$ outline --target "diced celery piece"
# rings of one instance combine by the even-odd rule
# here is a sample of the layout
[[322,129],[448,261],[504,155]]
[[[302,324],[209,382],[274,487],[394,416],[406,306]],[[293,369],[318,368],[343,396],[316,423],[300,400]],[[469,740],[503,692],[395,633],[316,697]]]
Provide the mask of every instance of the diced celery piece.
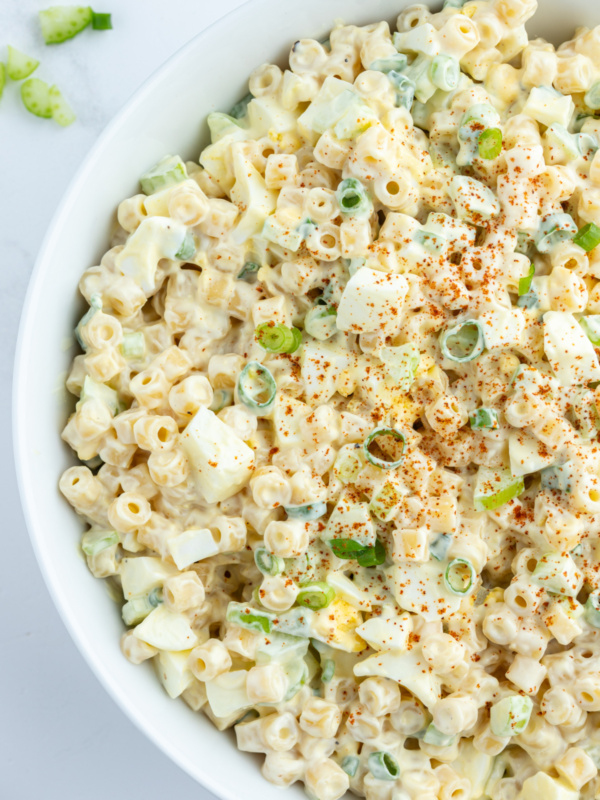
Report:
[[497,469],[480,466],[478,472],[474,492],[474,506],[477,511],[497,509],[519,495],[524,491],[524,482],[522,477],[514,477],[509,469]]
[[520,695],[511,695],[500,700],[491,707],[490,714],[490,726],[493,734],[500,737],[513,736],[522,733],[525,729],[529,721],[533,706],[532,700],[528,696]]
[[232,132],[239,132],[241,126],[234,117],[220,112],[213,112],[208,115],[207,120],[211,136],[211,142],[214,144],[225,136]]
[[31,113],[39,117],[48,118],[52,118],[52,103],[50,95],[50,88],[46,82],[36,78],[29,78],[21,85],[21,95],[24,106]]
[[76,115],[72,108],[66,100],[56,85],[52,85],[49,90],[49,95],[52,113],[52,117],[61,127],[66,127],[72,124],[76,119]]
[[600,346],[600,315],[588,315],[580,319],[579,322],[589,340],[591,341],[594,346]]
[[420,363],[420,352],[411,342],[397,347],[382,347],[380,351],[380,359],[384,364],[389,376],[401,392],[408,392],[415,378],[415,375]]
[[430,723],[423,736],[423,742],[434,746],[447,747],[451,746],[456,740],[456,735],[447,735],[438,730],[434,724]]
[[134,331],[123,334],[123,339],[120,346],[121,353],[127,360],[135,360],[143,358],[146,353],[146,343],[144,333],[141,331]]
[[90,399],[96,399],[105,403],[110,409],[113,416],[119,413],[122,407],[117,391],[103,383],[97,382],[88,376],[85,376],[80,398],[78,405],[85,402]]
[[557,552],[547,552],[538,562],[531,576],[531,580],[551,593],[574,597],[579,593],[583,582],[583,576],[570,556],[561,554]]
[[93,12],[90,6],[54,6],[39,12],[39,18],[43,37],[46,44],[61,43],[73,37],[83,30],[92,22]]
[[9,45],[8,48],[8,56],[6,68],[8,75],[11,79],[16,81],[25,79],[31,75],[39,65],[40,62],[36,59],[31,57]]
[[91,529],[83,534],[81,542],[81,547],[84,553],[89,556],[95,556],[102,551],[119,543],[119,536],[117,532],[113,530],[101,530]]
[[141,176],[140,183],[143,192],[147,195],[169,187],[181,182],[187,179],[187,173],[185,165],[179,156],[167,156],[162,159],[153,167]]

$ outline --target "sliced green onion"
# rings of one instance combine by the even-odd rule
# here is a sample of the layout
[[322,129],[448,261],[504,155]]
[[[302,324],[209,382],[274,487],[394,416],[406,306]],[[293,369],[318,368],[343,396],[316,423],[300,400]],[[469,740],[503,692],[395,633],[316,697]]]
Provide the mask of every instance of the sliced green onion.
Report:
[[267,412],[274,402],[277,390],[276,383],[270,371],[264,366],[258,362],[252,361],[245,366],[238,378],[237,389],[241,402],[253,411]]
[[438,730],[434,724],[430,723],[423,736],[423,742],[430,745],[441,747],[448,747],[455,743],[456,737],[455,735],[447,735]]
[[528,275],[524,277],[519,279],[518,290],[518,294],[520,297],[525,295],[529,292],[533,278],[535,274],[535,266],[532,262],[529,269]]
[[415,83],[407,76],[394,70],[388,73],[388,77],[393,86],[396,91],[395,103],[397,107],[403,107],[410,111],[414,105],[416,87]]
[[232,390],[221,388],[214,391],[213,400],[209,407],[210,410],[216,413],[232,403],[233,395]]
[[406,55],[402,53],[397,53],[385,58],[375,60],[369,67],[369,70],[378,71],[388,74],[387,73],[393,71],[401,72],[407,65],[408,60]]
[[285,563],[283,559],[270,553],[265,547],[257,547],[254,551],[254,559],[257,569],[263,574],[271,576],[276,576],[283,572],[285,568]]
[[540,471],[541,483],[542,490],[555,491],[570,493],[572,490],[572,477],[571,470],[564,465],[558,465],[545,468]]
[[175,258],[184,261],[191,259],[194,255],[197,249],[195,237],[190,233],[188,231],[179,249],[175,255]]
[[572,239],[578,231],[575,222],[569,214],[563,213],[550,214],[543,218],[535,243],[537,248],[540,253],[548,253],[559,244],[565,241]]
[[470,319],[458,323],[440,333],[439,341],[443,357],[458,363],[462,363],[470,361],[481,355],[485,347],[485,340],[480,321]]
[[421,245],[427,251],[434,254],[438,253],[447,245],[447,240],[441,235],[424,230],[417,230],[414,235],[414,241]]
[[95,30],[110,30],[113,28],[111,14],[109,13],[97,13],[92,11],[92,28]]
[[268,612],[253,608],[242,603],[230,602],[226,614],[226,620],[249,630],[260,633],[267,634],[271,632],[273,620],[276,616]]
[[433,558],[439,561],[443,561],[446,557],[453,540],[451,534],[441,533],[429,544],[429,552]]
[[360,759],[356,756],[345,756],[341,763],[341,769],[347,774],[351,777],[355,777],[360,761]]
[[589,108],[593,110],[600,110],[600,81],[596,81],[584,95],[584,99],[585,105]]
[[357,561],[359,566],[367,568],[381,565],[386,561],[386,552],[383,544],[378,538],[374,546],[366,547],[364,551],[357,556]]
[[[363,445],[363,449],[365,457],[372,465],[382,469],[388,470],[397,468],[402,462],[406,445],[406,439],[403,433],[397,429],[383,426],[375,429],[368,435]],[[399,459],[391,461],[375,456],[369,449],[372,443],[380,444],[376,440],[380,437],[391,437],[393,440],[401,442],[402,445]]]
[[229,112],[229,116],[230,116],[236,119],[239,119],[247,115],[247,108],[249,104],[255,97],[250,93],[245,96],[237,103],[233,106]]
[[518,735],[524,731],[529,721],[533,706],[532,700],[528,696],[520,695],[512,695],[503,699],[492,705],[490,712],[490,725],[492,732],[495,736],[504,737]]
[[327,504],[324,502],[316,502],[298,506],[292,506],[284,507],[284,509],[289,518],[298,519],[305,521],[310,521],[318,519],[324,516],[327,512]]
[[256,328],[255,333],[256,338],[260,346],[269,353],[294,353],[299,347],[302,340],[302,333],[295,327],[290,328],[284,325],[272,321],[263,323]]
[[337,333],[336,318],[337,314],[336,310],[333,306],[325,304],[317,304],[306,313],[304,320],[304,329],[308,334],[321,341],[325,341]]
[[585,619],[593,628],[600,628],[600,591],[596,590],[590,594],[585,604]]
[[473,499],[476,511],[495,510],[521,494],[525,489],[523,476],[514,477],[509,469],[498,469],[481,466],[478,470]]
[[432,83],[438,88],[444,91],[451,91],[457,88],[460,75],[460,68],[457,59],[452,56],[442,54],[434,57],[429,68],[429,73]]
[[540,304],[538,295],[533,286],[531,286],[528,291],[517,299],[517,306],[521,308],[531,309],[532,308],[538,308]]
[[124,333],[120,347],[120,351],[124,358],[130,360],[144,358],[146,351],[146,343],[144,333],[141,331],[133,331],[135,332]]
[[399,777],[400,771],[397,761],[389,752],[383,751],[378,751],[370,754],[368,758],[368,768],[374,778],[381,780],[394,781]]
[[484,159],[489,160],[497,158],[501,154],[503,141],[501,129],[495,128],[488,128],[481,133],[478,142],[478,148],[479,156]]
[[325,582],[315,582],[301,587],[301,590],[297,596],[296,601],[297,604],[314,610],[319,610],[328,607],[335,597],[335,590]]
[[6,80],[7,76],[6,67],[4,63],[0,62],[0,98],[2,97],[6,84]]
[[248,261],[244,265],[244,266],[238,275],[238,279],[243,280],[247,280],[256,274],[260,269],[260,264],[253,262]]
[[471,562],[466,559],[460,558],[454,558],[448,565],[444,574],[444,581],[449,591],[453,594],[460,596],[466,596],[471,593],[477,578],[477,574]]
[[84,553],[89,556],[95,556],[104,550],[119,543],[119,536],[117,532],[113,530],[89,530],[82,537],[81,547]]
[[329,545],[333,552],[338,558],[348,560],[357,558],[361,555],[363,555],[368,548],[364,545],[357,542],[351,539],[333,539],[329,541]]
[[326,683],[330,682],[333,677],[335,673],[335,661],[332,659],[327,659],[323,661],[322,668],[321,680]]
[[472,429],[491,429],[495,430],[499,428],[498,412],[494,409],[482,407],[477,409],[470,417],[470,425]]
[[336,196],[338,204],[342,213],[347,215],[358,216],[369,216],[372,211],[372,203],[364,186],[357,178],[349,178],[342,181],[339,185],[336,191]]
[[597,247],[600,242],[600,227],[593,223],[589,223],[580,229],[573,239],[573,242],[587,252],[589,252]]

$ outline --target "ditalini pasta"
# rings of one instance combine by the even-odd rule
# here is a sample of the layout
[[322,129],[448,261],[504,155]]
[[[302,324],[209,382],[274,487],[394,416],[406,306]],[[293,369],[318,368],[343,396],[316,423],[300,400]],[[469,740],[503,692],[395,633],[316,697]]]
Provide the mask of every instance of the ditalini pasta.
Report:
[[335,26],[326,42],[297,40],[286,68],[265,64],[251,73],[248,96],[230,112],[208,115],[211,140],[196,164],[169,155],[140,178],[142,192],[120,203],[114,246],[79,282],[90,308],[75,329],[82,353],[76,357],[66,385],[79,399],[62,435],[83,463],[64,472],[59,488],[88,525],[81,544],[93,575],[109,580],[123,597],[123,654],[135,664],[152,659],[164,690],[210,718],[219,730],[234,727],[240,750],[264,754],[263,775],[281,787],[302,780],[310,798],[336,800],[348,790],[374,800],[570,800],[600,797],[600,444],[600,27],[580,30],[557,49],[541,39],[529,41],[524,26],[536,9],[535,0],[449,0],[438,14],[418,4],[400,12],[394,33],[386,23]]

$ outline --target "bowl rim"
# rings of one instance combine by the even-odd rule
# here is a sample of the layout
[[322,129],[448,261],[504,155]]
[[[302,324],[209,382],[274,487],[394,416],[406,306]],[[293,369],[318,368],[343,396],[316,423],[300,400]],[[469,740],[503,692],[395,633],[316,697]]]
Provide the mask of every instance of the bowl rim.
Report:
[[150,728],[145,725],[134,702],[130,698],[126,690],[109,671],[104,669],[88,649],[85,633],[60,590],[59,576],[55,574],[46,560],[39,543],[40,531],[34,521],[31,510],[35,504],[34,486],[28,475],[24,448],[26,419],[20,399],[24,394],[27,375],[26,358],[28,341],[33,324],[32,311],[41,288],[38,278],[45,268],[70,207],[107,143],[137,106],[143,103],[167,70],[172,70],[205,40],[210,37],[214,29],[229,24],[231,20],[252,5],[261,6],[270,0],[245,0],[206,26],[169,56],[135,89],[105,126],[86,153],[64,191],[43,237],[29,280],[20,315],[12,372],[13,382],[11,396],[13,430],[12,434],[13,456],[19,498],[33,552],[44,582],[60,619],[80,654],[109,697],[144,736],[195,781],[223,800],[239,800],[239,795],[219,782],[210,770],[196,766],[193,772],[184,755],[158,725]]

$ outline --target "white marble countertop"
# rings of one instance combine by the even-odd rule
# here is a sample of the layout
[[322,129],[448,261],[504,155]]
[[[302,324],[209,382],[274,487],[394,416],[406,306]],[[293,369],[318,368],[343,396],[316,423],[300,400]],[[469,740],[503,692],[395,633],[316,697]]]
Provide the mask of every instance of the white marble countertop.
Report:
[[48,47],[42,43],[36,13],[54,0],[0,0],[0,60],[5,62],[8,43],[41,60],[36,76],[58,84],[78,113],[78,121],[64,131],[52,121],[35,118],[22,107],[18,85],[9,83],[0,102],[0,291],[2,306],[0,317],[0,434],[0,481],[3,510],[3,544],[0,568],[0,796],[5,800],[76,798],[95,800],[189,795],[202,800],[213,797],[177,767],[140,733],[106,694],[81,658],[52,604],[32,552],[19,503],[13,465],[10,393],[16,335],[21,309],[36,254],[57,205],[78,166],[108,121],[147,77],[192,36],[243,2],[234,0],[97,0],[96,11],[112,11],[114,31],[103,33],[88,30],[65,44]]

